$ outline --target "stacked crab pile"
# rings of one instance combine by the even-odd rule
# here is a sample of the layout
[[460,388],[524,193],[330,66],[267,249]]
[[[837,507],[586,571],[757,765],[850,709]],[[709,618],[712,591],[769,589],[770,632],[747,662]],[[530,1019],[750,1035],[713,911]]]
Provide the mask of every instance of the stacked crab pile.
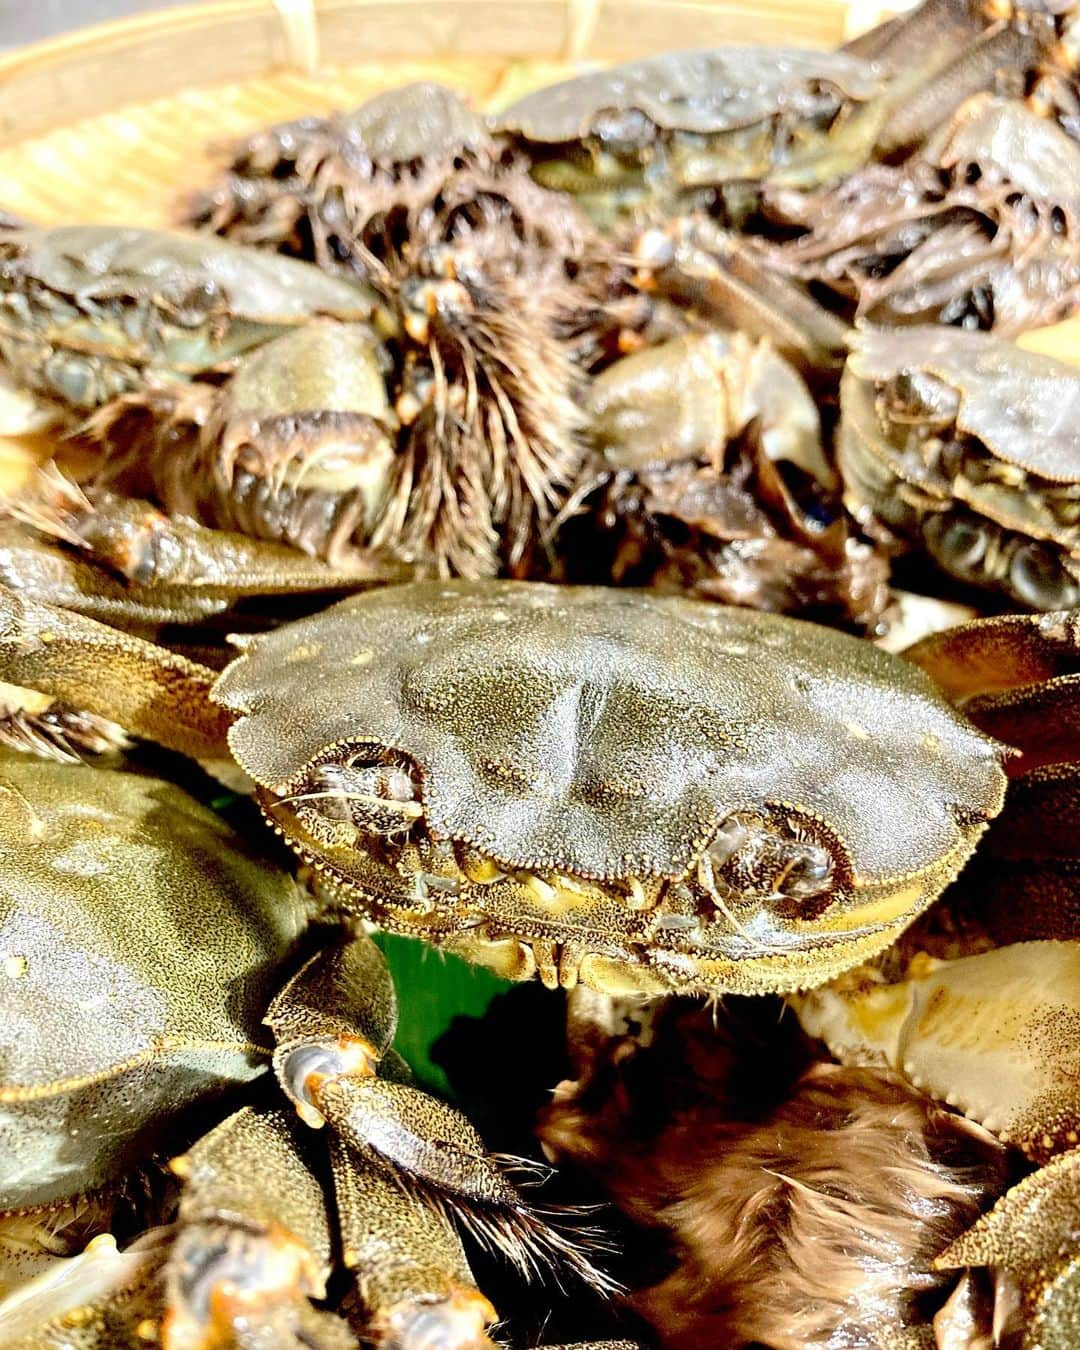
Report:
[[[1027,331],[1069,319],[1080,303],[1080,22],[1068,7],[932,0],[835,53],[723,49],[652,58],[538,91],[488,119],[432,84],[382,94],[352,113],[269,128],[238,147],[219,181],[184,205],[186,231],[0,224],[0,420],[55,446],[0,516],[0,1218],[0,1347],[467,1350],[531,1342],[548,1306],[581,1313],[579,1334],[656,1338],[661,1345],[1065,1350],[1080,1345],[1080,718],[1080,371],[1024,344]],[[422,1089],[394,1045],[399,1003],[375,927],[567,994],[574,1066],[538,1125],[565,1194],[603,1192],[668,1260],[598,1260],[590,1227],[523,1189],[541,1164],[491,1153],[460,1109]],[[472,1271],[487,1244],[540,1284],[527,1319],[502,1324]]]

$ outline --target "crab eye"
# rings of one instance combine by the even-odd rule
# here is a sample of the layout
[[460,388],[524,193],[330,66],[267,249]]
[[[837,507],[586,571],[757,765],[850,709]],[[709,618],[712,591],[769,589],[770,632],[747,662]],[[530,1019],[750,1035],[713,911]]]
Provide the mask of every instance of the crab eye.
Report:
[[656,138],[656,127],[650,118],[638,109],[606,109],[598,113],[593,120],[592,134],[603,143],[605,150],[616,156],[630,158]]
[[708,849],[713,862],[722,865],[748,843],[748,828],[735,817],[730,817],[721,824]]
[[913,370],[902,372],[885,384],[880,395],[883,410],[889,419],[901,423],[917,424],[922,428],[937,430],[948,426],[955,420],[959,406],[959,395],[942,381],[921,371]]
[[789,823],[764,820],[748,814],[735,814],[722,821],[708,849],[708,872],[713,887],[734,900],[768,902],[799,901],[818,896],[832,888],[835,869],[833,854],[820,844],[793,834]]
[[310,774],[304,788],[282,801],[293,807],[299,820],[320,841],[331,846],[350,846],[361,833],[389,839],[405,835],[423,814],[416,783],[406,768],[400,765],[370,762],[354,757],[345,764],[329,763],[318,766]]
[[1037,609],[1067,608],[1075,605],[1080,597],[1080,589],[1064,571],[1057,559],[1046,548],[1030,542],[1020,547],[1012,557],[1009,572],[1009,580],[1014,593],[1020,601]]
[[816,895],[829,887],[834,867],[832,856],[818,845],[801,843],[789,846],[792,862],[782,879],[779,888],[782,894],[795,898],[803,898]]

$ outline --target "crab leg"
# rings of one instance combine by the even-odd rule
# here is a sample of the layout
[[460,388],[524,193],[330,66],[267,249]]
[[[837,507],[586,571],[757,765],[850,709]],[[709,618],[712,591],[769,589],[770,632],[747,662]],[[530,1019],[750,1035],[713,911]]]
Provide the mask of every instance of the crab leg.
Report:
[[322,1350],[335,1350],[355,1344],[342,1321],[332,1314],[315,1312],[308,1299],[324,1297],[333,1247],[331,1222],[321,1182],[304,1147],[309,1138],[285,1109],[258,1110],[245,1107],[205,1136],[171,1166],[185,1182],[179,1213],[180,1230],[165,1266],[166,1311],[160,1331],[163,1350],[204,1350],[217,1345],[242,1345],[244,1332],[257,1344],[260,1331],[274,1344],[302,1344]]
[[588,1281],[606,1287],[611,1283],[592,1267],[575,1245],[555,1230],[524,1199],[463,1114],[411,1084],[408,1068],[390,1047],[396,1023],[396,1005],[385,962],[371,940],[357,933],[340,945],[324,949],[309,961],[273,1002],[266,1019],[279,1043],[274,1062],[279,1082],[305,1122],[317,1128],[325,1124],[362,1167],[379,1166],[397,1178],[400,1185],[439,1213],[459,1217],[477,1236],[506,1253],[526,1274],[538,1274],[547,1264],[569,1265]]
[[387,1171],[365,1159],[336,1139],[331,1139],[331,1154],[345,1262],[357,1278],[366,1334],[382,1346],[436,1345],[442,1350],[485,1350],[492,1345],[484,1328],[496,1319],[496,1311],[476,1287],[459,1237],[444,1217],[416,1200]]
[[1011,615],[981,619],[933,633],[906,650],[903,655],[926,671],[949,697],[958,702],[987,698],[1080,672],[1080,611],[1065,610],[1037,616]]
[[1072,1149],[1013,1187],[998,1203],[940,1255],[934,1263],[940,1270],[989,1267],[996,1282],[994,1343],[998,1345],[997,1335],[1021,1333],[1020,1344],[1027,1350],[1064,1350],[1076,1344],[1080,1323],[1080,1261],[1076,1253],[1076,1217],[1080,1209],[1080,1149]]
[[77,551],[75,555],[106,569],[110,577],[126,580],[133,600],[142,598],[176,607],[176,622],[190,622],[222,610],[244,596],[303,594],[324,591],[341,591],[404,577],[404,570],[357,549],[341,551],[333,566],[290,545],[202,524],[187,515],[166,516],[149,501],[92,488],[85,490],[52,465],[40,470],[19,496],[2,503],[2,513]]
[[1066,940],[1080,937],[1077,877],[1080,873],[1080,719],[1076,694],[1080,675],[1080,612],[1065,611],[1035,616],[1004,616],[974,621],[926,637],[904,654],[933,677],[976,724],[1021,751],[1005,765],[1011,777],[1004,814],[991,825],[983,845],[949,893],[949,906],[965,927],[986,935],[997,945],[1049,937]]
[[39,691],[78,708],[120,723],[127,731],[197,759],[227,761],[226,735],[231,719],[227,712],[209,702],[209,690],[216,676],[212,670],[141,639],[121,633],[96,621],[41,602],[22,598],[10,588],[0,587],[0,680]]
[[1080,762],[1080,702],[1075,695],[1080,684],[1080,611],[1067,609],[1038,616],[1014,615],[976,621],[929,636],[903,654],[926,671],[981,729],[1022,751],[1022,756],[1006,768],[1013,777],[1050,763]]
[[653,227],[640,234],[633,247],[645,287],[718,318],[725,325],[755,339],[765,339],[814,386],[834,384],[846,352],[847,326],[800,287],[768,267],[733,236],[695,217],[679,217],[662,229]]

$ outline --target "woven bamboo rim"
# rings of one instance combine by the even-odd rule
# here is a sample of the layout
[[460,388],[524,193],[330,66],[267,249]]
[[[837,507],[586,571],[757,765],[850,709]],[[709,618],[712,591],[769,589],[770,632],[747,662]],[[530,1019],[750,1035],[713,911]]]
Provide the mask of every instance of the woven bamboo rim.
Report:
[[[876,0],[496,0],[209,0],[65,35],[0,56],[0,206],[41,223],[108,222],[155,226],[173,223],[181,195],[211,180],[218,158],[207,150],[276,120],[352,107],[379,91],[417,79],[441,80],[471,94],[481,107],[496,107],[527,91],[585,67],[683,47],[756,42],[831,47],[880,19],[889,7]],[[1026,344],[1080,361],[1080,320],[1027,337]],[[0,442],[0,485],[43,447]]]

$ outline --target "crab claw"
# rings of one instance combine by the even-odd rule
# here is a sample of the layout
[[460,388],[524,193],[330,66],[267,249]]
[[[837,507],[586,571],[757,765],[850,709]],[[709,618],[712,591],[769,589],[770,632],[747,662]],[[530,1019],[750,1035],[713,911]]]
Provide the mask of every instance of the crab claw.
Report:
[[1024,942],[956,960],[938,961],[921,954],[912,961],[905,979],[889,984],[880,973],[864,966],[819,989],[790,997],[805,1031],[825,1041],[831,1052],[846,1063],[885,1063],[928,1094],[948,1103],[1039,1162],[1076,1143],[1080,1132],[1080,1110],[1075,1089],[1080,1068],[1080,942]]
[[998,1203],[934,1261],[938,1269],[990,1267],[996,1283],[994,1306],[994,1344],[1001,1344],[1001,1337],[1020,1331],[1022,1346],[1059,1350],[1076,1345],[1080,1318],[1080,1259],[1076,1252],[1076,1217],[1080,1209],[1080,1149],[1072,1149],[1014,1186]]
[[170,1258],[169,1307],[162,1324],[163,1350],[211,1350],[234,1343],[235,1328],[247,1324],[297,1322],[306,1317],[305,1295],[322,1292],[311,1252],[289,1232],[276,1226],[256,1234],[209,1224],[193,1224],[180,1235]]

